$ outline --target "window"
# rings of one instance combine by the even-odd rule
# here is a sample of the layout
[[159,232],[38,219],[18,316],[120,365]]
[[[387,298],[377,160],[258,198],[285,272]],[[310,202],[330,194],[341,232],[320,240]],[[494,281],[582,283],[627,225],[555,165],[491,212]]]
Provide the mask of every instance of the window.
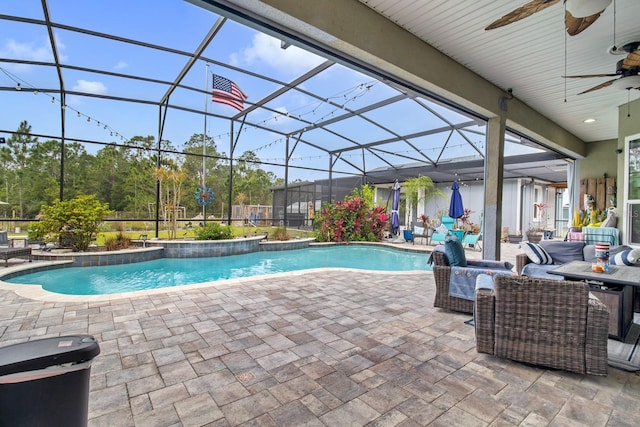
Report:
[[640,134],[636,135],[630,136],[625,139],[625,193],[626,197],[625,210],[626,215],[625,222],[626,239],[628,244],[636,245],[640,245]]

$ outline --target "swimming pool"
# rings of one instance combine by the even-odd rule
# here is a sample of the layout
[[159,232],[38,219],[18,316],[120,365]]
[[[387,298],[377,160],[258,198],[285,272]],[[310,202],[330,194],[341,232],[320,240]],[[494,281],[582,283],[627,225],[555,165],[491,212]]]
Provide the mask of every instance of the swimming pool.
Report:
[[72,267],[31,273],[5,280],[9,283],[38,285],[50,292],[71,295],[100,295],[162,288],[220,280],[248,277],[317,268],[347,268],[383,271],[430,271],[431,267],[427,264],[428,254],[424,252],[412,252],[370,245],[341,245],[339,246],[318,246],[294,250],[258,252],[247,254],[220,257],[200,258],[166,258],[138,263],[90,267]]

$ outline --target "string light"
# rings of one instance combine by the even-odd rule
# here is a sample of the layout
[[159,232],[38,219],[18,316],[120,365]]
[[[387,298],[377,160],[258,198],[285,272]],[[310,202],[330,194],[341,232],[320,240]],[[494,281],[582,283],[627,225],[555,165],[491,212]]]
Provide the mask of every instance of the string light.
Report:
[[[323,121],[330,117],[333,117],[337,111],[342,110],[350,103],[365,95],[379,82],[375,81],[370,81],[366,83],[361,83],[323,99],[315,101],[309,104],[303,105],[291,111],[283,112],[276,111],[277,115],[259,122],[254,125],[245,123],[245,127],[241,130],[234,132],[233,136],[229,131],[212,137],[215,139],[220,139],[232,136],[236,137],[242,132],[247,132],[251,130],[258,130],[258,126],[266,125],[270,122],[278,122],[278,116],[282,116],[304,121],[304,117],[310,115],[315,116],[319,107],[326,103],[330,105],[330,101],[338,99],[342,100],[355,92],[355,94],[346,101],[329,112],[316,120],[303,129],[303,133],[318,126],[318,123]],[[271,145],[267,144],[263,148]]]
[[[439,153],[442,148],[440,147],[432,147],[434,148],[414,149],[394,152],[397,155],[411,155],[415,156],[427,152]],[[329,159],[329,154],[318,154],[320,155],[298,156],[293,156],[288,160],[292,161],[295,160],[300,161],[322,159]],[[346,153],[342,153],[341,158],[346,159],[361,159],[363,154],[358,151],[354,151],[352,154]],[[263,162],[283,162],[287,159],[283,157],[262,158]],[[447,148],[452,150],[454,149],[467,148],[469,144],[463,143],[459,143],[461,144],[447,145]],[[377,158],[376,154],[369,152],[365,152],[365,157],[370,158]],[[277,142],[281,142],[285,141],[281,138],[267,145],[270,146]],[[371,150],[376,151],[374,147],[370,147]]]
[[[15,87],[16,91],[22,91],[22,88],[25,87],[33,89],[33,95],[38,95],[39,91],[32,85],[24,80],[14,75],[8,71],[1,67],[0,66],[0,71],[16,83]],[[62,101],[57,99],[55,96],[51,96],[51,103],[54,104],[57,102],[61,103],[60,107],[62,110],[69,109],[76,112],[79,118],[86,115],[65,104],[62,104]],[[110,131],[110,136],[114,136],[119,137],[124,141],[124,137],[119,133],[106,124],[101,122],[97,121],[98,126],[102,125],[104,129]],[[86,114],[87,122],[91,122],[91,117]]]

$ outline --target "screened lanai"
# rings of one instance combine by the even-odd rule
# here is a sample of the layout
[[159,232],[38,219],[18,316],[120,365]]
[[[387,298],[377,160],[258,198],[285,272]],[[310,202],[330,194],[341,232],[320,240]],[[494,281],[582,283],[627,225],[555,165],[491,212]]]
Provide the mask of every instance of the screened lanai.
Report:
[[[4,108],[0,123],[1,150],[16,141],[34,150],[31,155],[54,159],[49,166],[33,177],[49,182],[44,197],[35,186],[29,194],[19,192],[20,153],[13,151],[5,165],[0,199],[19,207],[21,220],[32,216],[27,204],[68,197],[81,190],[109,191],[103,195],[122,218],[143,218],[158,223],[160,191],[154,180],[125,171],[135,185],[127,185],[127,193],[113,183],[121,173],[118,162],[126,160],[129,169],[147,170],[168,161],[184,166],[189,178],[184,189],[183,220],[195,217],[203,211],[193,196],[202,188],[213,188],[215,201],[207,211],[217,218],[234,218],[232,206],[238,203],[238,192],[244,193],[240,203],[255,205],[257,198],[248,182],[240,191],[234,183],[238,174],[247,169],[260,169],[272,185],[322,181],[320,196],[313,195],[314,202],[335,200],[337,194],[332,183],[343,179],[384,187],[414,176],[428,175],[436,182],[444,183],[456,180],[483,180],[487,120],[445,99],[434,96],[424,89],[406,86],[389,76],[384,76],[269,29],[243,22],[234,15],[223,16],[182,0],[170,0],[151,7],[145,2],[114,1],[104,2],[25,0],[2,3],[0,11],[3,34],[0,49],[0,83]],[[527,177],[547,182],[566,182],[566,156],[551,150],[518,133],[509,131],[505,139],[505,178]],[[214,75],[232,81],[246,96],[240,109],[211,99]],[[86,167],[89,176],[76,180],[87,156],[94,156],[103,167]],[[282,210],[285,219],[292,201],[285,193],[272,208]],[[21,126],[23,121],[29,124],[28,138]],[[55,193],[51,189],[51,179],[58,183]]]

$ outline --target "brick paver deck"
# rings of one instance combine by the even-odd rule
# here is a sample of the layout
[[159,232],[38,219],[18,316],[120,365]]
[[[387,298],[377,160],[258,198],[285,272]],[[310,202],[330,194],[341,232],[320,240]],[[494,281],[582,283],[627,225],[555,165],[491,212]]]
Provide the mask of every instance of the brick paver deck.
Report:
[[89,420],[91,426],[473,426],[548,425],[631,426],[640,425],[640,375],[610,368],[608,377],[594,377],[538,368],[476,353],[473,327],[464,323],[470,316],[433,308],[434,285],[431,273],[384,273],[326,270],[268,277],[104,299],[35,300],[16,295],[13,291],[0,289],[0,345],[65,334],[92,334],[102,347],[92,366]]

